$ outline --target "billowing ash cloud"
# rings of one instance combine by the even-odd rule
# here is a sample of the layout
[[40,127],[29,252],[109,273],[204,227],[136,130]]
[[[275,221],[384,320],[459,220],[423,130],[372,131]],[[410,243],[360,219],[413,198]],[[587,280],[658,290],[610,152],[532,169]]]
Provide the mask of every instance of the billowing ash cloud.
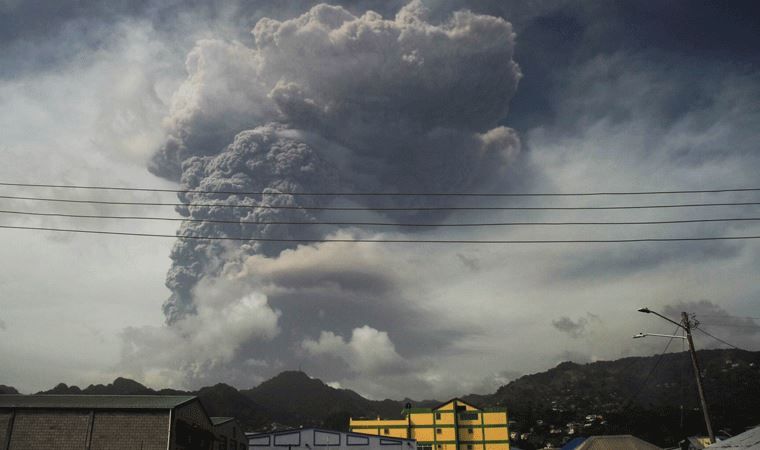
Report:
[[[224,204],[302,206],[340,201],[332,198],[276,195],[280,192],[460,191],[475,187],[481,190],[498,181],[520,149],[516,132],[501,125],[521,74],[513,58],[514,37],[510,24],[500,18],[459,11],[442,23],[430,23],[421,2],[413,1],[388,20],[371,11],[357,17],[341,7],[319,5],[292,20],[261,19],[253,30],[254,46],[216,40],[199,41],[186,60],[188,77],[174,95],[167,123],[168,138],[154,157],[150,171],[181,183],[182,189],[241,192],[237,194],[182,194],[180,213],[189,218],[235,221],[314,221],[320,217],[310,211],[227,208]],[[177,241],[166,283],[173,293],[163,308],[170,324],[196,311],[193,290],[201,279],[217,277],[227,267],[237,265],[253,254],[274,257],[291,246],[279,244]],[[319,228],[275,225],[193,223],[184,223],[181,234],[212,236],[253,236],[267,238],[318,238],[328,232]],[[211,203],[220,207],[198,206]]]
[[347,364],[350,369],[362,374],[377,375],[404,372],[406,363],[397,352],[394,345],[386,332],[379,331],[366,325],[359,328],[353,329],[350,339],[345,339],[329,331],[323,331],[320,335],[318,340],[305,339],[301,345],[307,353],[318,356],[327,355],[341,359]]
[[258,294],[252,294],[239,298],[227,298],[223,296],[204,296],[197,306],[197,313],[181,318],[171,327],[153,327],[127,328],[122,335],[123,342],[120,369],[133,371],[134,375],[149,381],[155,379],[162,383],[184,383],[203,378],[211,371],[232,361],[242,343],[250,340],[265,341],[271,340],[279,333],[278,320],[280,312],[269,307],[266,296]]

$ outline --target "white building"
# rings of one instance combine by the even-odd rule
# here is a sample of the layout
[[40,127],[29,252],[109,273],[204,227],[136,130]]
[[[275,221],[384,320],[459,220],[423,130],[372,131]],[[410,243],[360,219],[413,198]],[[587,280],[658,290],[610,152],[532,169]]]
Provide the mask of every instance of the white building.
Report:
[[275,431],[267,433],[246,433],[249,450],[283,450],[287,449],[318,450],[416,450],[416,440],[364,434],[352,432],[342,432],[311,428],[296,429]]

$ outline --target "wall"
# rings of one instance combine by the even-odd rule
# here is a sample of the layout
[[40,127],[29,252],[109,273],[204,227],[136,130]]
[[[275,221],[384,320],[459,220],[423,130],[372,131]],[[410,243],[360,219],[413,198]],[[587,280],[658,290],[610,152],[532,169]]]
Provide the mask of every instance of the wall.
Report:
[[131,450],[135,449],[150,450],[166,450],[169,428],[169,411],[119,412],[100,411],[96,410],[94,416],[91,446],[91,450]]
[[[407,410],[408,421],[412,426],[410,438],[415,439],[421,450],[451,450],[509,450],[507,418],[506,409],[500,408],[481,410],[458,400],[453,400],[433,410],[425,408]],[[407,419],[401,420],[350,420],[350,430],[370,434],[407,437],[408,431]],[[475,415],[470,419],[461,417],[463,412]]]
[[174,428],[172,434],[172,449],[179,450],[211,450],[215,442],[215,436],[213,432],[213,427],[208,416],[197,399],[189,403],[175,409],[173,418]]
[[349,433],[316,429],[298,429],[287,431],[249,435],[249,450],[291,450],[295,449],[308,450],[415,450],[416,445],[415,441],[396,439],[384,436],[380,436],[357,433]]
[[217,440],[217,444],[214,450],[247,450],[247,441],[239,423],[235,420],[231,420],[220,425],[214,426],[214,430]]
[[13,424],[10,445],[10,450],[81,450],[85,448],[90,419],[90,411],[51,411],[17,410]]

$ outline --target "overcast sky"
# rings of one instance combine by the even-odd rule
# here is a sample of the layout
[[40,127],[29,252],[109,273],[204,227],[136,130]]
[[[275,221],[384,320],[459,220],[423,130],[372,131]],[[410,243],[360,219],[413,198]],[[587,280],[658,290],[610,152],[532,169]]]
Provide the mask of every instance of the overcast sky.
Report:
[[[245,192],[572,192],[760,188],[760,14],[755,2],[659,1],[507,1],[497,0],[180,2],[148,0],[129,2],[0,0],[0,182],[95,185],[241,192],[237,195],[118,192],[1,187],[0,194],[102,200],[182,203],[181,207],[66,204],[0,199],[1,210],[250,221],[508,222],[513,221],[626,221],[758,217],[760,206],[601,211],[462,211],[449,214],[209,208],[200,204],[255,204],[263,199]],[[81,386],[127,376],[154,387],[192,388],[222,382],[247,389],[285,369],[296,369],[373,398],[444,398],[467,393],[489,393],[519,375],[545,370],[567,360],[586,362],[662,352],[666,340],[630,338],[640,331],[672,334],[674,326],[635,311],[644,305],[677,318],[681,311],[693,312],[705,330],[741,348],[760,351],[760,313],[760,241],[511,245],[339,243],[251,243],[58,233],[0,229],[0,382],[30,393],[64,382]],[[546,240],[760,235],[760,221],[651,225],[472,228],[436,228],[223,224],[35,217],[0,213],[0,224],[167,234],[311,239]],[[760,201],[760,191],[695,195],[533,198],[393,198],[265,196],[263,201],[283,206],[582,206]],[[721,344],[698,332],[698,348],[718,348]]]

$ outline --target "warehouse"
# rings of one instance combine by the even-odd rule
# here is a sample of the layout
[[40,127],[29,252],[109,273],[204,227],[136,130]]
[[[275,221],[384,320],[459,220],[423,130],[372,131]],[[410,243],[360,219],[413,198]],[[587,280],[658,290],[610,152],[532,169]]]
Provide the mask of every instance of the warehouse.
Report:
[[246,437],[238,421],[233,417],[210,417],[211,421],[213,425],[213,429],[216,439],[217,444],[213,450],[246,450],[248,446]]
[[125,450],[129,449],[158,450],[211,450],[215,439],[211,421],[197,397],[191,396],[138,396],[102,395],[1,395],[0,400],[0,450],[46,450],[54,448],[60,450]]
[[358,433],[350,433],[311,428],[303,428],[265,433],[247,433],[249,450],[279,450],[297,448],[315,450],[320,449],[333,450],[415,450],[416,442],[410,439],[388,438]]
[[349,427],[351,431],[378,435],[387,438],[391,437],[416,439],[418,450],[509,450],[509,438],[507,412],[505,408],[489,408],[481,409],[459,399],[455,398],[435,408],[413,408],[408,403],[403,412],[404,418],[387,420],[379,419],[351,419]]

